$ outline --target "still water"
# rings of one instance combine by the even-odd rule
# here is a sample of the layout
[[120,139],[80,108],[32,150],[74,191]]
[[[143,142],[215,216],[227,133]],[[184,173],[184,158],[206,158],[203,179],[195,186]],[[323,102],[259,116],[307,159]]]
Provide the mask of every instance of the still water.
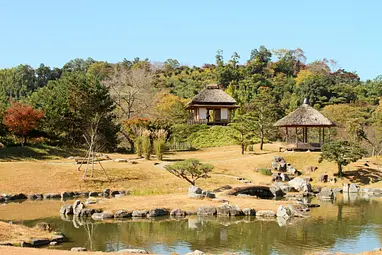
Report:
[[368,199],[350,198],[341,196],[334,202],[328,202],[312,201],[321,204],[321,208],[311,209],[312,218],[294,220],[290,222],[270,221],[262,221],[252,217],[213,217],[209,218],[191,217],[180,219],[164,218],[158,219],[132,220],[101,222],[95,222],[91,220],[72,220],[66,221],[60,218],[49,218],[36,221],[24,221],[25,225],[32,226],[41,221],[49,222],[55,229],[64,233],[70,241],[55,248],[62,249],[81,246],[96,251],[116,251],[127,248],[142,248],[157,254],[170,254],[174,252],[181,254],[198,249],[210,253],[238,252],[242,254],[256,254],[260,255],[275,254],[303,254],[309,251],[337,251],[353,253],[372,250],[378,247],[382,247],[382,204],[379,199]]

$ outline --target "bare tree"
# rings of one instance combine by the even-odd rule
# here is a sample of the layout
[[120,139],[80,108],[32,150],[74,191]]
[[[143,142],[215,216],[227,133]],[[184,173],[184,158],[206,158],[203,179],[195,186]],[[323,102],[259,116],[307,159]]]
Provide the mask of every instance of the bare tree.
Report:
[[121,122],[134,116],[138,116],[141,117],[147,114],[147,111],[152,108],[153,100],[150,100],[154,97],[155,89],[153,86],[153,73],[144,68],[134,68],[128,69],[120,65],[116,65],[114,71],[109,79],[105,80],[102,84],[110,90],[111,97],[117,106],[117,118],[119,122]]

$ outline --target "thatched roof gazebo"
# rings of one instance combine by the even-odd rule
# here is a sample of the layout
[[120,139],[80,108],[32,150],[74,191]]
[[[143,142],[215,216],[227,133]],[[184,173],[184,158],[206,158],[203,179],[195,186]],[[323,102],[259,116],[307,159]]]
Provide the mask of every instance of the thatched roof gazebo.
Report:
[[198,124],[221,125],[226,125],[230,120],[231,111],[235,109],[240,107],[237,104],[236,100],[226,93],[215,84],[208,85],[202,90],[188,103],[187,107],[190,111],[192,118],[187,122],[190,124]]
[[[285,134],[286,150],[320,150],[322,145],[325,143],[325,128],[330,129],[328,128],[336,126],[335,123],[330,120],[318,111],[309,105],[306,99],[305,99],[303,104],[297,108],[297,109],[281,119],[274,124],[275,127],[285,128]],[[312,135],[316,135],[314,143],[308,141],[310,137],[307,129],[315,129],[316,133]],[[292,135],[289,133],[290,129],[294,130],[294,140]],[[300,136],[302,132],[302,139],[299,139],[299,134]],[[328,134],[330,139],[330,132],[329,134]],[[318,136],[318,142],[317,139],[317,134]]]

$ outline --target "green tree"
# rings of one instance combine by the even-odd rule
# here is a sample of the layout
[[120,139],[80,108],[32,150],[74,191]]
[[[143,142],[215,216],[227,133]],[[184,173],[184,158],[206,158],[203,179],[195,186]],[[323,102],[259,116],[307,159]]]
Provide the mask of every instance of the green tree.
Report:
[[254,135],[250,125],[249,120],[247,115],[239,115],[234,118],[233,123],[229,123],[229,127],[230,126],[238,133],[232,137],[236,142],[237,144],[241,146],[241,153],[244,154],[245,152],[246,146],[250,144]]
[[196,181],[201,178],[210,178],[209,173],[213,170],[213,166],[210,164],[205,164],[201,163],[198,159],[188,159],[183,161],[174,163],[175,164],[167,165],[166,164],[165,169],[179,178],[183,178],[184,179],[192,185],[195,186]]
[[342,168],[352,162],[355,162],[362,158],[367,152],[360,148],[357,144],[351,143],[347,141],[334,141],[332,142],[326,143],[323,145],[321,155],[319,159],[319,163],[325,160],[337,163],[338,171],[338,177],[342,177],[343,173]]
[[269,88],[262,88],[260,93],[255,97],[247,107],[248,111],[249,110],[245,116],[248,127],[250,129],[254,136],[260,139],[260,150],[263,150],[264,140],[274,138],[277,130],[273,125],[280,115],[279,111],[279,106],[274,97],[273,97]]

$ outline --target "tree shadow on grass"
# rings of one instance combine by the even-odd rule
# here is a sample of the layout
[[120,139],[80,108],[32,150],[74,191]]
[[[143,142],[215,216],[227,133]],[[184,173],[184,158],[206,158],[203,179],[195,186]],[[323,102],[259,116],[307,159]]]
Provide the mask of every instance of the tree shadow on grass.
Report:
[[57,147],[45,145],[29,145],[31,146],[17,147],[7,147],[0,150],[0,161],[11,161],[34,160],[41,160],[54,159],[72,156],[79,156],[84,155],[85,151],[81,149]]
[[376,168],[362,166],[357,169],[358,170],[344,171],[343,173],[343,177],[346,178],[352,182],[357,182],[363,184],[368,184],[378,182],[382,180],[382,171]]

